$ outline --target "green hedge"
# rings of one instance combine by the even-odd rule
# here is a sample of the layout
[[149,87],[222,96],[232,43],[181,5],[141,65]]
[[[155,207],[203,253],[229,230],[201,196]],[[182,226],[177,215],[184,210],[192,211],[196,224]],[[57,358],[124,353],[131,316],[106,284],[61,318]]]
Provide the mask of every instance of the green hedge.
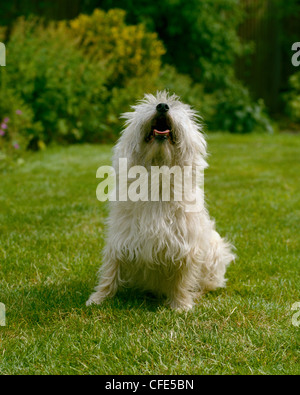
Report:
[[21,18],[15,23],[7,47],[7,66],[1,70],[2,80],[0,106],[0,115],[11,118],[17,108],[28,114],[27,118],[28,122],[21,128],[20,133],[27,141],[26,146],[35,147],[52,141],[65,142],[85,141],[90,142],[104,142],[116,140],[119,130],[119,114],[124,111],[146,91],[155,89],[160,67],[160,58],[165,49],[154,33],[147,33],[142,25],[129,26],[124,23],[125,13],[121,10],[113,10],[106,13],[97,9],[92,16],[80,16],[71,22],[47,23],[35,18],[25,19]]
[[[165,8],[170,13],[165,28],[174,38],[185,34],[186,52],[181,53],[183,63],[177,67],[187,73],[179,72],[174,66],[162,65],[162,58],[166,50],[156,33],[147,31],[144,24],[127,25],[125,10],[115,9],[105,12],[97,9],[90,15],[81,15],[72,21],[48,22],[33,17],[18,19],[12,28],[7,46],[7,66],[1,68],[0,120],[9,119],[4,130],[0,131],[0,151],[3,158],[27,148],[40,149],[52,141],[62,143],[85,142],[104,142],[115,141],[121,128],[120,113],[127,111],[134,102],[148,92],[154,92],[159,89],[169,89],[197,109],[210,129],[228,130],[234,133],[247,133],[254,130],[273,131],[262,101],[254,102],[248,91],[234,76],[233,65],[235,57],[242,49],[235,33],[240,12],[235,9],[236,1],[230,0],[225,7],[224,0],[219,0],[215,3],[209,0],[198,3],[193,13],[190,4],[184,4],[181,0],[174,3],[163,0],[159,16]],[[182,5],[181,20],[176,24],[170,14],[178,15],[178,5]],[[184,42],[175,40],[174,44],[180,54]],[[192,54],[190,46],[199,40],[199,49]],[[235,10],[233,24],[229,24],[230,10]],[[191,67],[195,68],[200,78],[196,79]],[[228,28],[226,35],[220,33]],[[192,26],[186,26],[189,20]]]

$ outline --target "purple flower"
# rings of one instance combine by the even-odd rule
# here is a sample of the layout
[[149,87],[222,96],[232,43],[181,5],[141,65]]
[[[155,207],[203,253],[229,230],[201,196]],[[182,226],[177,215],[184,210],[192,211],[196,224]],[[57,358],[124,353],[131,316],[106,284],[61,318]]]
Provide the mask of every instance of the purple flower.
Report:
[[16,114],[21,115],[22,115],[22,111],[18,109],[17,111],[16,109]]
[[20,147],[18,143],[14,143],[16,144],[13,144],[13,146],[15,149],[19,149]]
[[0,136],[4,136],[5,135],[5,131],[4,130],[0,130]]
[[7,129],[7,127],[6,123],[2,123],[1,126],[2,129]]
[[6,117],[5,117],[3,121],[4,123],[8,123],[10,120],[10,118]]

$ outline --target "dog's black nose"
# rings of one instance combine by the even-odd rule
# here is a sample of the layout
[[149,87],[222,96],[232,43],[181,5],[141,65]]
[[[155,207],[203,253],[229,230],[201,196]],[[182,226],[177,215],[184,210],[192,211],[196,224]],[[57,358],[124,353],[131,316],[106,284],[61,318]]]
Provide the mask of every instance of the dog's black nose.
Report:
[[156,110],[160,113],[164,113],[168,111],[169,109],[169,108],[168,104],[164,103],[160,103],[156,106]]

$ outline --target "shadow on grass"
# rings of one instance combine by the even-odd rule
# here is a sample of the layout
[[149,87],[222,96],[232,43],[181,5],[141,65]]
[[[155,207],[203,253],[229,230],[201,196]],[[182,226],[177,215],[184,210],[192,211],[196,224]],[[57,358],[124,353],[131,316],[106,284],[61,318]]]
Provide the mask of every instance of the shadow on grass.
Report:
[[153,312],[157,311],[159,307],[163,305],[164,301],[162,298],[157,297],[153,294],[149,292],[143,292],[139,290],[135,289],[123,289],[118,292],[114,298],[108,300],[104,303],[112,303],[113,307],[119,310],[125,310],[136,309],[145,310]]
[[163,300],[149,293],[144,293],[137,290],[129,289],[120,290],[113,298],[108,298],[101,305],[94,305],[87,307],[85,303],[93,289],[88,283],[81,281],[72,281],[59,284],[28,285],[22,289],[16,290],[10,294],[9,300],[6,301],[8,321],[12,323],[21,321],[29,325],[36,324],[43,324],[48,323],[63,315],[70,313],[80,316],[94,316],[96,310],[103,311],[103,313],[113,310],[125,311],[136,310],[154,312],[163,305]]
[[[9,297],[5,302],[7,310],[7,321],[13,325],[18,324],[27,325],[31,327],[38,325],[48,325],[68,316],[72,316],[72,319],[80,318],[85,319],[94,318],[98,315],[107,315],[109,316],[127,313],[141,314],[145,312],[154,313],[164,310],[165,304],[165,300],[154,295],[148,292],[144,292],[134,289],[122,289],[112,298],[108,298],[100,305],[86,306],[86,302],[93,291],[93,285],[88,281],[71,279],[58,284],[41,284],[35,285],[29,284],[10,293]],[[228,296],[228,293],[224,289],[220,289],[201,296],[196,301],[196,305],[200,306],[205,299],[208,302],[213,302],[220,298]]]

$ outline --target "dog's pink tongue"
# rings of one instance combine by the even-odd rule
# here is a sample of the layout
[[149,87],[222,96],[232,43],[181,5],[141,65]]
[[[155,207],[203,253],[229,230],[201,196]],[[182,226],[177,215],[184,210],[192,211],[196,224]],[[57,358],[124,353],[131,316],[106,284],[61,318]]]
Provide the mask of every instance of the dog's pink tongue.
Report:
[[170,133],[170,131],[168,130],[163,131],[159,131],[155,129],[154,130],[154,134],[157,135],[166,135]]

